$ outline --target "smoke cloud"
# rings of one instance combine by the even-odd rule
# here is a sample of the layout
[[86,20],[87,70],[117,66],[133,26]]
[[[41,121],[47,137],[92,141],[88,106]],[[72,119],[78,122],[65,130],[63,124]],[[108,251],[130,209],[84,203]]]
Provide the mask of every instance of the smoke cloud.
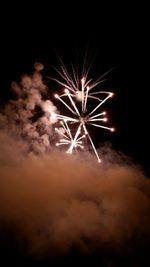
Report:
[[135,242],[136,246],[142,246],[141,240],[149,240],[150,236],[150,183],[139,169],[125,164],[97,164],[93,158],[85,155],[68,156],[59,151],[54,151],[48,154],[40,156],[29,155],[24,156],[25,145],[21,142],[15,141],[10,137],[1,132],[0,137],[1,152],[0,161],[0,219],[1,223],[5,223],[15,226],[15,235],[18,242],[24,241],[26,246],[22,248],[26,253],[35,257],[44,257],[45,255],[57,255],[69,253],[73,247],[85,254],[89,254],[103,250],[106,251],[111,249],[115,253],[122,252],[122,246],[128,254],[131,242]]
[[[48,100],[44,100],[45,87],[41,79],[41,74],[37,71],[30,77],[26,76],[22,77],[21,85],[13,84],[13,89],[17,94],[17,98],[9,103],[1,115],[0,146],[0,245],[1,255],[9,255],[19,266],[23,266],[20,257],[24,261],[28,258],[41,261],[45,259],[51,264],[54,258],[58,260],[58,256],[68,258],[71,254],[77,264],[77,259],[74,255],[82,256],[89,260],[95,254],[97,265],[93,264],[93,258],[90,266],[144,266],[149,259],[150,223],[150,182],[140,169],[119,156],[112,150],[105,151],[105,156],[102,164],[97,164],[94,157],[87,152],[70,156],[54,148],[48,149],[52,132],[51,126],[55,123],[51,119],[51,114],[57,108]],[[43,115],[33,120],[36,106],[40,107]],[[16,132],[20,132],[16,140]],[[69,267],[75,264],[69,262]],[[30,153],[35,151],[41,153]]]
[[22,75],[20,83],[13,82],[11,88],[15,99],[9,101],[9,103],[5,106],[4,110],[0,114],[0,128],[7,130],[17,137],[21,137],[25,140],[28,145],[29,150],[35,153],[45,153],[50,147],[50,139],[53,140],[53,124],[57,121],[55,115],[54,117],[54,112],[56,112],[56,108],[53,103],[49,100],[47,98],[48,89],[42,80],[42,76],[40,72],[44,67],[41,63],[35,63],[35,70],[32,75]]

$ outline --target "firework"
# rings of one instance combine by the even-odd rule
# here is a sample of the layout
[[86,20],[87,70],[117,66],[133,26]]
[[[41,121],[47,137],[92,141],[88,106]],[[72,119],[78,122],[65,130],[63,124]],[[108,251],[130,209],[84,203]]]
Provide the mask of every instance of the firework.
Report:
[[61,127],[59,128],[55,128],[55,131],[62,137],[57,144],[56,142],[56,146],[65,145],[69,146],[68,150],[66,152],[70,154],[72,154],[73,150],[79,147],[82,149],[85,147],[82,144],[82,139],[85,138],[85,135],[80,135],[81,131],[81,126],[78,126],[78,128],[76,132],[74,137],[73,137],[67,122],[65,118],[63,121],[60,121]]
[[[100,123],[105,123],[107,120],[105,111],[99,112],[101,107],[107,100],[113,96],[113,92],[104,91],[100,91],[92,92],[90,91],[99,84],[105,80],[101,79],[108,73],[103,74],[99,79],[97,79],[93,84],[91,79],[87,81],[87,74],[82,78],[80,83],[78,77],[75,72],[73,68],[73,79],[69,74],[63,65],[61,68],[62,71],[57,70],[62,80],[54,79],[65,88],[62,95],[55,94],[55,96],[70,112],[72,116],[67,116],[59,114],[55,114],[58,120],[62,120],[61,121],[62,126],[65,133],[62,133],[59,129],[55,128],[57,132],[65,138],[59,140],[61,141],[55,145],[70,145],[66,153],[72,153],[74,148],[80,147],[83,148],[81,139],[85,137],[88,139],[99,162],[102,162],[97,152],[96,148],[90,135],[87,129],[87,125],[92,125],[92,126],[114,131],[114,128],[108,127]],[[74,136],[71,133],[70,124],[77,124],[78,126]],[[88,104],[91,100],[95,103],[94,108],[90,111],[88,111]],[[67,103],[69,99],[69,104]]]

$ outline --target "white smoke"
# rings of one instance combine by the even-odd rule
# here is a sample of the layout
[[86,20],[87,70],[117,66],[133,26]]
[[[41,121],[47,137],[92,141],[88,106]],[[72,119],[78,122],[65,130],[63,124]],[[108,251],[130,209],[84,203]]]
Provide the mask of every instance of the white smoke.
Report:
[[[62,253],[69,254],[73,246],[82,253],[89,255],[95,252],[100,253],[104,252],[108,253],[110,249],[112,253],[126,253],[127,249],[129,254],[136,250],[141,249],[143,254],[146,240],[150,240],[150,182],[144,175],[140,169],[134,166],[126,164],[125,160],[118,162],[114,161],[113,158],[115,153],[109,149],[109,161],[105,155],[105,162],[101,165],[96,162],[94,157],[85,153],[74,156],[70,156],[59,151],[52,151],[44,155],[39,156],[28,154],[24,154],[26,147],[24,143],[16,140],[0,131],[0,143],[1,147],[0,162],[0,222],[10,223],[15,226],[15,238],[20,237],[20,242],[28,242],[28,248],[23,247],[24,253],[28,253],[35,257],[44,257],[50,255],[61,255]],[[48,145],[47,137],[43,136],[42,144]],[[110,162],[111,154],[113,160]]]
[[43,65],[39,63],[35,63],[35,70],[32,75],[23,75],[21,79],[20,83],[13,82],[11,87],[14,94],[15,98],[14,100],[10,100],[3,111],[0,115],[0,128],[10,131],[14,134],[19,137],[24,138],[28,144],[30,150],[36,153],[43,153],[47,151],[50,147],[50,139],[53,135],[53,125],[57,120],[54,114],[56,108],[52,102],[46,98],[47,93],[48,89],[44,83],[43,84],[42,76],[40,72],[43,68]]

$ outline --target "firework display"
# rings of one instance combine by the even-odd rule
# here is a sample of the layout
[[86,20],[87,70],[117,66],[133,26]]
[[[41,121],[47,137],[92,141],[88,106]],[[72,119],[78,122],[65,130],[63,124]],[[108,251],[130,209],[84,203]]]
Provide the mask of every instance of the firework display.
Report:
[[[88,139],[99,162],[102,162],[97,152],[96,148],[87,128],[88,125],[112,131],[115,129],[111,127],[106,127],[103,123],[107,122],[106,111],[100,111],[101,107],[107,100],[113,96],[113,93],[108,91],[97,91],[91,92],[95,87],[104,81],[102,78],[108,73],[104,74],[98,79],[94,82],[90,79],[89,81],[87,78],[87,73],[80,80],[73,68],[73,79],[69,74],[67,70],[64,65],[61,67],[61,71],[57,70],[62,80],[52,79],[64,87],[64,93],[60,95],[55,94],[55,98],[56,98],[67,108],[71,115],[54,114],[61,123],[61,128],[55,128],[56,132],[60,135],[60,139],[56,146],[64,145],[68,145],[67,153],[72,153],[74,149],[79,148],[84,148],[82,139],[84,138]],[[72,124],[76,124],[78,126],[73,128],[75,132],[74,135],[71,131]],[[89,106],[91,101],[95,104],[91,111]]]

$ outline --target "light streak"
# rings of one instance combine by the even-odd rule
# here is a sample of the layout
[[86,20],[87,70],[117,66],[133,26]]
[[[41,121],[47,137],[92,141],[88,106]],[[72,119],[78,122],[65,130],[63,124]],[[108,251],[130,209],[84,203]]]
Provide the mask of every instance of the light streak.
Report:
[[[113,132],[114,128],[105,126],[100,123],[105,122],[109,119],[105,118],[106,112],[99,112],[99,110],[106,101],[113,96],[113,93],[108,91],[101,91],[91,92],[91,90],[102,82],[103,82],[102,77],[104,77],[108,72],[103,75],[93,83],[91,79],[87,81],[87,74],[80,80],[80,85],[74,70],[73,71],[73,79],[72,79],[64,65],[61,68],[62,72],[56,69],[60,75],[63,81],[57,79],[53,79],[58,83],[65,87],[64,94],[58,96],[56,93],[55,97],[62,103],[63,103],[72,114],[74,116],[68,116],[57,114],[55,114],[58,120],[62,120],[61,123],[65,133],[61,133],[61,132],[58,128],[56,131],[65,138],[60,140],[56,145],[68,145],[69,147],[67,153],[72,154],[73,150],[78,147],[83,148],[81,139],[86,137],[89,141],[98,160],[99,163],[101,160],[97,152],[96,148],[92,139],[87,129],[87,124],[95,127],[104,129],[109,130]],[[73,137],[71,130],[70,123],[79,125],[76,129]],[[94,108],[90,111],[88,105],[91,99],[95,104]],[[70,103],[70,106],[67,101],[66,104],[67,98]],[[94,113],[98,111],[98,113]]]
[[69,147],[65,153],[72,154],[73,150],[79,147],[82,149],[84,148],[84,147],[81,140],[86,137],[84,136],[86,135],[81,135],[81,125],[79,125],[76,132],[74,137],[73,137],[67,122],[66,120],[62,121],[61,122],[62,129],[55,128],[55,130],[59,135],[64,137],[64,139],[60,139],[58,143],[56,143],[56,146],[66,145],[69,146]]

